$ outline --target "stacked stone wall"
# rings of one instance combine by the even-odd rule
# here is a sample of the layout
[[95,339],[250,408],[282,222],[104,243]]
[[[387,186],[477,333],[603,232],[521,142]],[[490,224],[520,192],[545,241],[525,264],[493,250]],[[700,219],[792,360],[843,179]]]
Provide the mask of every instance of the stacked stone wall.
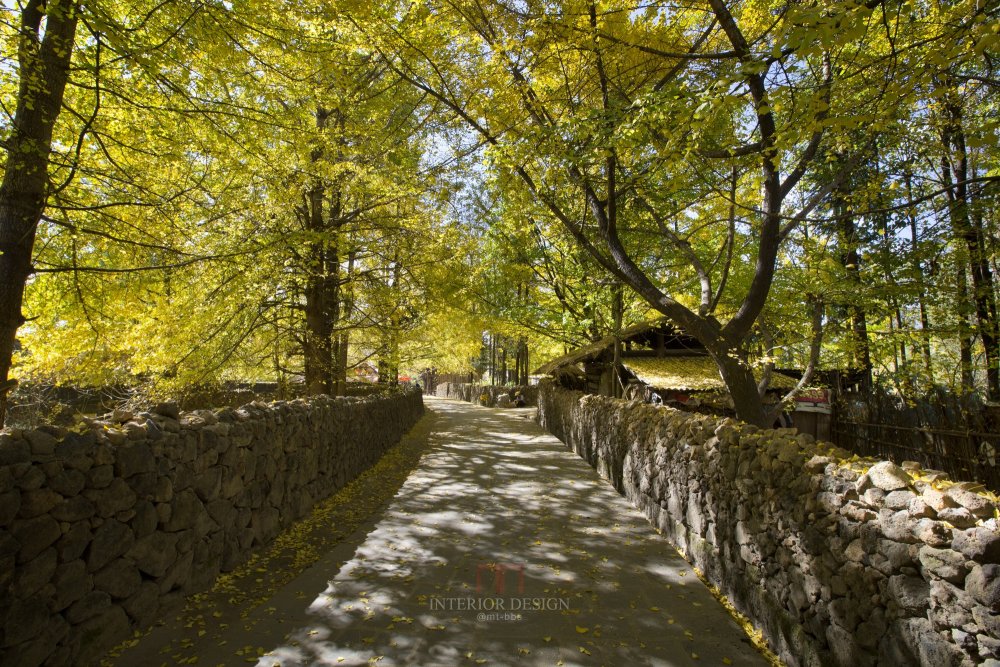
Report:
[[488,398],[487,407],[497,407],[499,399],[503,396],[513,399],[514,394],[520,391],[528,406],[537,406],[538,394],[538,386],[519,386],[513,387],[484,385],[464,383],[442,383],[437,386],[435,393],[437,397],[448,398],[481,404],[481,396],[485,394]]
[[790,429],[763,430],[731,420],[582,394],[543,380],[539,397],[539,422],[574,450],[641,510],[725,596],[761,630],[777,654],[790,665],[923,665],[937,667],[980,664],[1000,665],[1000,539],[996,496],[970,483],[953,483],[940,473],[858,457]]
[[252,403],[237,409],[180,413],[174,403],[136,414],[122,412],[69,429],[49,426],[28,431],[12,430],[0,435],[0,665],[88,665],[113,646],[178,606],[186,595],[208,588],[219,573],[232,570],[292,522],[376,462],[416,422],[424,409],[419,391],[385,397],[359,398],[322,397],[270,404]]

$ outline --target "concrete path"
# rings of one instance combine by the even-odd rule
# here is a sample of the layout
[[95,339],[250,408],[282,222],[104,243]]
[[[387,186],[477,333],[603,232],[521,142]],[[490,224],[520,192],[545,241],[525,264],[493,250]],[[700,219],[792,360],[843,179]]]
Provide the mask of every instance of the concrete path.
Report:
[[238,664],[241,659],[265,667],[304,665],[630,665],[767,665],[743,632],[676,552],[639,513],[561,443],[532,422],[533,409],[500,411],[452,401],[427,399],[436,416],[428,450],[380,517],[262,604],[245,624],[233,624],[230,637],[214,637],[212,644],[227,647],[218,656],[201,653],[198,665]]

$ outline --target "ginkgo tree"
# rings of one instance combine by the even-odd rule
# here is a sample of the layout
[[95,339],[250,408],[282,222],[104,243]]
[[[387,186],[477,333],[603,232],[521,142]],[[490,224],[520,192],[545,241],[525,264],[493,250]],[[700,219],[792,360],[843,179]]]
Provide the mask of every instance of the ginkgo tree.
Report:
[[791,360],[808,368],[848,365],[892,377],[901,392],[961,369],[960,386],[980,382],[994,394],[998,370],[996,298],[996,7],[964,0],[935,5],[875,1],[822,6],[759,1],[635,2],[277,2],[67,3],[51,0],[6,7],[1,37],[4,169],[0,202],[0,381],[7,381],[15,336],[20,337],[19,372],[34,378],[96,383],[143,382],[163,392],[226,379],[301,378],[307,391],[343,392],[351,366],[373,359],[391,379],[400,368],[443,360],[463,372],[483,341],[508,341],[519,375],[542,350],[553,354],[658,312],[700,340],[716,362],[743,420],[769,424],[754,368]]

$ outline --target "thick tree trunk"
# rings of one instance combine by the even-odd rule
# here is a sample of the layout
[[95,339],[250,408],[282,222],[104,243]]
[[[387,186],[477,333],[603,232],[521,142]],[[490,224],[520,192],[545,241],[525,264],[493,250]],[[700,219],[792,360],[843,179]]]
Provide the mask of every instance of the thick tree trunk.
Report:
[[46,204],[49,159],[54,126],[61,108],[73,51],[78,15],[77,4],[70,0],[29,0],[22,8],[18,55],[19,89],[11,133],[6,142],[7,159],[0,189],[0,426],[5,421],[8,394],[16,383],[9,378],[17,330],[25,322],[22,310],[25,286],[32,269],[32,255],[36,231]]
[[719,368],[721,376],[729,391],[733,401],[735,412],[740,419],[748,423],[764,427],[771,427],[766,419],[766,415],[761,398],[758,392],[758,384],[748,363],[737,351],[730,349],[714,349],[710,347],[708,351]]

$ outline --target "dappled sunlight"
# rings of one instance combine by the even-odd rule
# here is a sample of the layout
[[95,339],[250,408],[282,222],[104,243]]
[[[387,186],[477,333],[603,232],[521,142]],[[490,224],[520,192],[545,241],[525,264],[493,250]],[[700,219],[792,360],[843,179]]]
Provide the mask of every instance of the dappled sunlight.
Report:
[[431,446],[376,525],[326,587],[303,605],[304,618],[290,630],[284,643],[265,653],[258,665],[453,665],[464,664],[595,665],[764,664],[745,636],[671,546],[627,502],[563,445],[523,418],[464,404],[434,401],[443,428],[431,436]]

